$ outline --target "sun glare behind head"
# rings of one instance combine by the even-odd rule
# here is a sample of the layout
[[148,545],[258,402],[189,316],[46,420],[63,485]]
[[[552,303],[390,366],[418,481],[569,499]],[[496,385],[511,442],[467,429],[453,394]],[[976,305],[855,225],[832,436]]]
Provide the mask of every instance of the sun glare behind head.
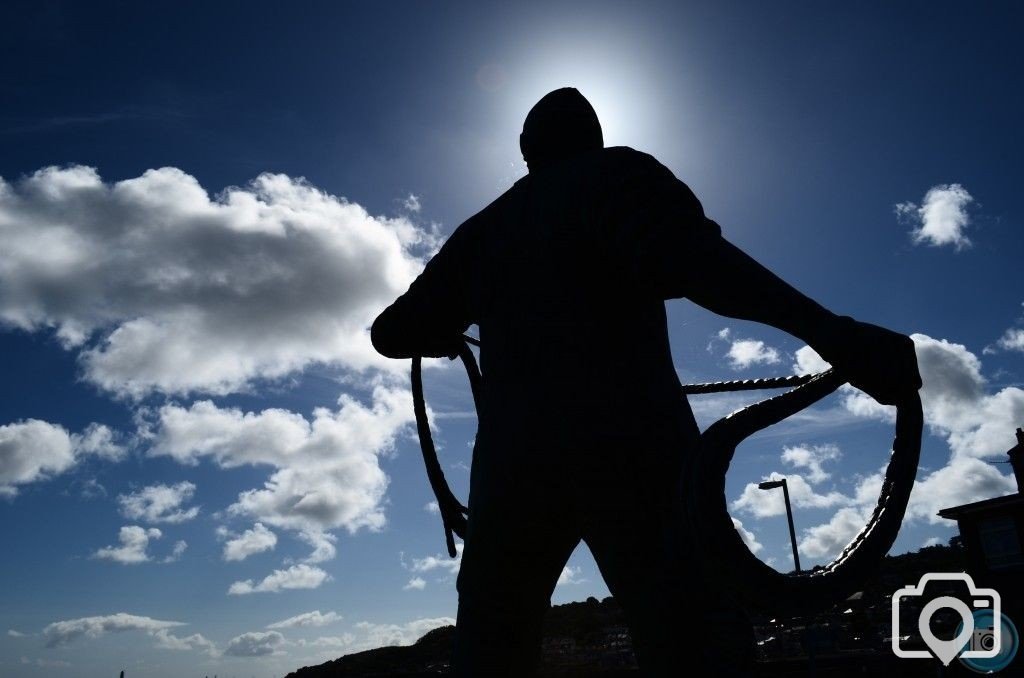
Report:
[[587,35],[571,40],[562,35],[546,47],[535,49],[530,56],[511,69],[508,85],[508,126],[519,130],[527,112],[546,93],[562,87],[575,87],[592,103],[601,122],[606,146],[626,145],[641,146],[650,142],[650,132],[656,125],[657,94],[651,86],[652,72],[632,51],[619,44],[619,49],[599,36]]

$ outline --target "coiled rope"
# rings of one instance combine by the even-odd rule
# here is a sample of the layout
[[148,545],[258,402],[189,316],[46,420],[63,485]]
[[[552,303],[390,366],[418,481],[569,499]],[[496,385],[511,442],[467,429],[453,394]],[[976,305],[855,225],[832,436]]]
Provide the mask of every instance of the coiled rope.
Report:
[[[897,406],[896,434],[878,502],[861,531],[830,565],[800,574],[783,574],[766,565],[750,552],[732,523],[725,496],[725,477],[738,444],[754,433],[779,422],[834,392],[845,380],[832,369],[819,374],[683,385],[683,392],[689,395],[764,389],[789,388],[793,389],[736,411],[707,427],[685,473],[685,515],[700,553],[705,576],[723,582],[738,601],[748,607],[773,613],[805,614],[824,608],[854,593],[890,549],[902,523],[916,474],[923,424],[920,399],[916,391]],[[452,493],[439,462],[430,429],[423,390],[421,358],[413,358],[411,379],[417,429],[428,478],[439,506],[449,556],[457,556],[454,535],[464,539],[469,511]],[[480,346],[479,340],[466,335],[458,353],[467,371],[475,404],[479,412],[481,373],[470,345]]]

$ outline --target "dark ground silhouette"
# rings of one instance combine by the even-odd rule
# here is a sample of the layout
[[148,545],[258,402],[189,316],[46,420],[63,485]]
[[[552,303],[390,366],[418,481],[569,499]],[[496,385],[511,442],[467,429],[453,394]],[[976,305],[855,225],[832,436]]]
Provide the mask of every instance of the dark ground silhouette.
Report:
[[[908,582],[915,582],[927,571],[963,571],[965,564],[963,549],[955,540],[953,545],[926,547],[917,552],[884,558],[878,573],[866,582],[863,590],[851,600],[812,617],[817,675],[841,678],[848,676],[937,676],[938,662],[934,660],[904,660],[893,655],[887,638],[891,624],[890,594]],[[638,678],[639,672],[632,657],[631,640],[622,610],[612,598],[553,606],[545,617],[540,675],[545,678]],[[403,678],[451,675],[449,666],[455,630],[450,626],[432,630],[412,646],[380,648],[350,655],[316,666],[306,667],[289,674],[287,678]],[[754,619],[758,646],[757,661],[747,675],[765,678],[808,677],[806,618],[761,618]],[[955,663],[942,676],[973,675]],[[680,666],[677,676],[700,675]],[[701,642],[701,637],[680,640],[685,645]],[[690,612],[684,608],[676,613],[684,617]],[[693,630],[701,633],[699,623]]]

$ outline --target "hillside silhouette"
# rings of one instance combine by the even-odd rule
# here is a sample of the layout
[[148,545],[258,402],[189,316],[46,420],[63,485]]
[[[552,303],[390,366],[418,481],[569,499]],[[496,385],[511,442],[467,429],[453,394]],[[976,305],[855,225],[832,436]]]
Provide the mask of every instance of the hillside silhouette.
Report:
[[[936,676],[935,660],[900,660],[893,655],[889,645],[892,592],[908,583],[915,583],[925,572],[964,570],[964,551],[957,536],[947,545],[930,546],[913,553],[885,557],[877,573],[849,600],[810,619],[801,618],[779,619],[754,618],[759,651],[756,676],[763,678],[808,676],[808,649],[812,646],[817,674],[836,677],[869,675]],[[623,611],[612,597],[599,601],[595,598],[551,607],[544,621],[543,661],[539,675],[545,678],[639,678]],[[451,675],[449,666],[455,627],[447,626],[430,631],[411,646],[379,648],[344,656],[317,666],[303,667],[285,678],[421,678]],[[679,610],[680,615],[694,614],[699,628],[700,611]],[[681,638],[680,643],[700,641]]]

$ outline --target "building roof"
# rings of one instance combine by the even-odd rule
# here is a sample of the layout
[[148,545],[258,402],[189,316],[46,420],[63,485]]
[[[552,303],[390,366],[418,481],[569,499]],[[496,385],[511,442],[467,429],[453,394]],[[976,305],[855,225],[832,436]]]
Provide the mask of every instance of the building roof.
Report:
[[1024,506],[1024,496],[1019,492],[1008,495],[984,500],[958,506],[941,509],[938,513],[940,517],[957,520],[962,516],[1005,508],[1015,507],[1019,505]]

